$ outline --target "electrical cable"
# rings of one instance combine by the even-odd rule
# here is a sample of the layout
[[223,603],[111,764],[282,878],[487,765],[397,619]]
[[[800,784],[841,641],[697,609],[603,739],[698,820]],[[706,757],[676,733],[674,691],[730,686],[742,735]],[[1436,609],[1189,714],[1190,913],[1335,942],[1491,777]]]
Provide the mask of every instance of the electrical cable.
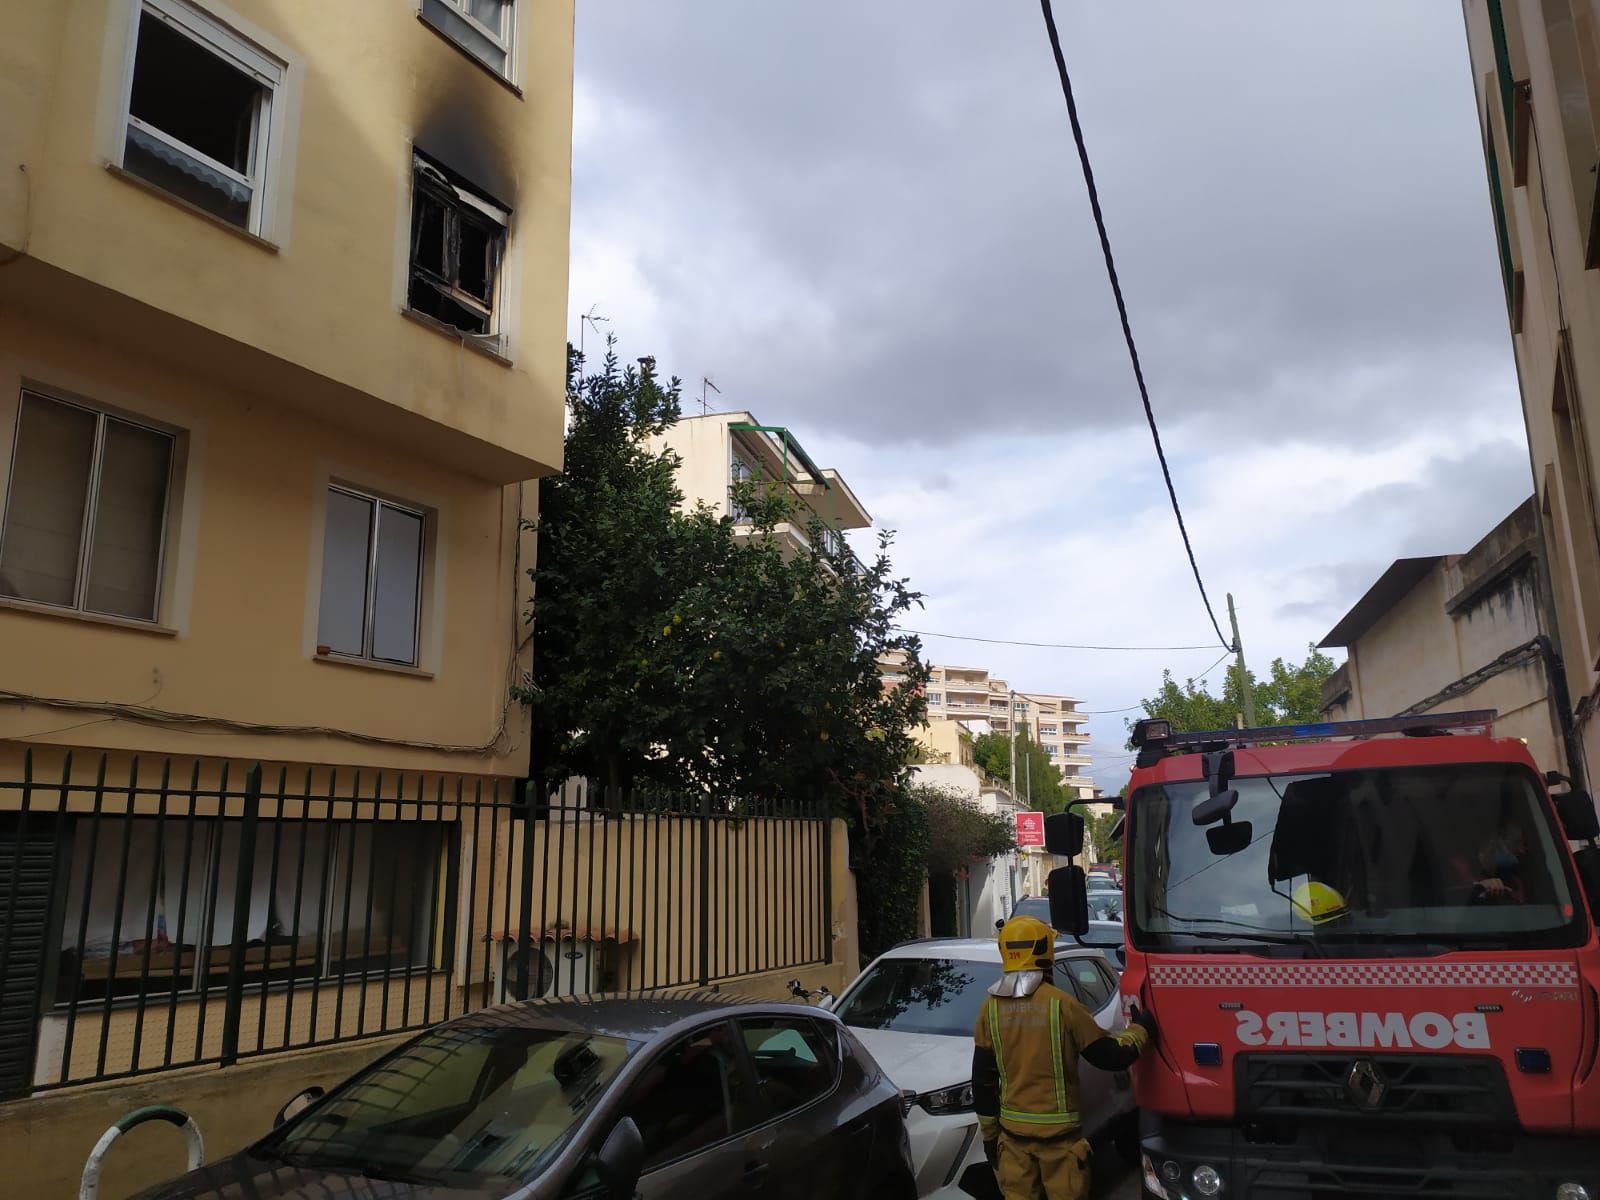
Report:
[[1233,652],[1235,647],[1223,633],[1206,591],[1181,510],[1160,437],[1115,265],[1108,234],[1083,135],[1078,112],[1050,0],[1040,1],[1059,76],[1110,283],[1112,288],[1133,370],[1173,511],[1202,601],[1221,645]]
[[895,626],[899,631],[920,637],[1032,648],[1095,651],[1139,652],[1146,651],[1164,652],[1209,650],[1213,647],[1209,643],[1200,645],[1147,645],[1143,646],[1057,643],[1038,642],[921,631]]

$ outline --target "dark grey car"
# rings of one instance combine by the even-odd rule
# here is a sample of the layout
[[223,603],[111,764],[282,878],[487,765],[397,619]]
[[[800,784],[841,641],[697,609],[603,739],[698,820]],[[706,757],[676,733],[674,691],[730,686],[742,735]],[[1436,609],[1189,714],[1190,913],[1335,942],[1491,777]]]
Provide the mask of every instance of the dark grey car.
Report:
[[880,1197],[913,1200],[916,1194],[900,1095],[852,1034],[831,1013],[791,1002],[750,1000],[705,992],[530,1002],[484,1010],[436,1027],[397,1049],[295,1115],[248,1149],[142,1194],[141,1200],[306,1199],[334,1195],[459,1200],[642,1197],[646,1200],[716,1200],[723,1197]]

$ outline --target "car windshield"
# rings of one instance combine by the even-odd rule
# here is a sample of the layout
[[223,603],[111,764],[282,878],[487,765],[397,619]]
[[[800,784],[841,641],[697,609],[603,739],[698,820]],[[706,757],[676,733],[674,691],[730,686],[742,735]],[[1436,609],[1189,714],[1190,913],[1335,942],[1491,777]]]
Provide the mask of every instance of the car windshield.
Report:
[[269,1137],[255,1151],[262,1156],[306,1167],[349,1171],[370,1177],[484,1190],[503,1184],[506,1191],[535,1175],[566,1140],[639,1043],[618,1038],[536,1028],[471,1024],[434,1029],[346,1084]]
[[858,1028],[959,1036],[971,1036],[988,987],[1001,975],[1000,963],[934,958],[888,958],[876,961],[846,994],[835,1010],[846,1024]]
[[[1536,781],[1524,768],[1472,765],[1235,778],[1238,800],[1229,817],[1231,824],[1194,825],[1191,811],[1209,794],[1203,781],[1142,788],[1135,796],[1130,831],[1135,943],[1143,946],[1284,943],[1308,945],[1311,952],[1352,952],[1352,944],[1431,944],[1437,952],[1456,946],[1571,946],[1581,939],[1568,878]],[[1321,949],[1343,943],[1343,951]]]

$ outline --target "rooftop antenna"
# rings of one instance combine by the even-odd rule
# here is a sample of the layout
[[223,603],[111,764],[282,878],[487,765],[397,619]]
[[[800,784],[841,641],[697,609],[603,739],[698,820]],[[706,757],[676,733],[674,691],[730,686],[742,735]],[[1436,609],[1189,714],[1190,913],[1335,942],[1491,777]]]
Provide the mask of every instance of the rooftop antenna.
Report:
[[707,376],[703,376],[702,383],[701,414],[703,416],[708,415],[709,407],[707,393],[707,389],[721,395],[720,389]]
[[599,335],[598,323],[609,323],[609,318],[595,315],[597,303],[592,305],[589,311],[580,317],[580,344],[579,353],[580,361],[586,361],[585,354],[585,326],[594,328]]

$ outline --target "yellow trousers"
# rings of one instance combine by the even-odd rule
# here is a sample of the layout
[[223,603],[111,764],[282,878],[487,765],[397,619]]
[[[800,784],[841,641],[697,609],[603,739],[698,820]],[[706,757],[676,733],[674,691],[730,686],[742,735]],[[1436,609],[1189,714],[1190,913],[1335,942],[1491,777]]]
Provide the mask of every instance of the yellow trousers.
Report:
[[1089,1143],[1081,1137],[1049,1139],[1034,1139],[1015,1137],[1002,1131],[999,1140],[998,1182],[1005,1200],[1087,1200],[1090,1188]]

